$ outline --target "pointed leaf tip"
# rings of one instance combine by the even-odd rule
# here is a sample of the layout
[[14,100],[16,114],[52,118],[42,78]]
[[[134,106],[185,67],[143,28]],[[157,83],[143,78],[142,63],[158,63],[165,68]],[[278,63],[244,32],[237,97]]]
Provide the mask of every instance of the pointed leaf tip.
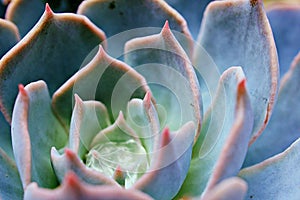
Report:
[[145,96],[144,99],[144,104],[146,108],[146,109],[150,109],[151,105],[151,101],[152,95],[150,91],[147,91]]
[[53,12],[48,3],[46,3],[45,10],[46,14],[49,15],[53,15]]
[[164,25],[163,29],[168,30],[170,29],[168,20],[167,19]]
[[168,127],[164,128],[164,129],[162,133],[162,137],[161,148],[167,146],[169,143],[171,139],[170,136],[170,131]]
[[19,83],[18,87],[20,94],[24,96],[27,96],[27,93],[24,87],[24,85],[20,84]]

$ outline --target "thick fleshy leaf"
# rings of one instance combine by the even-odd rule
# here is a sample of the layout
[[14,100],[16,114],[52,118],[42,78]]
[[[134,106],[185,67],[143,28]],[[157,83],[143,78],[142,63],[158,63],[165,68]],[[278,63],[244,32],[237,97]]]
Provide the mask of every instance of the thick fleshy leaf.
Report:
[[0,111],[0,148],[2,148],[10,158],[14,159],[13,156],[12,144],[11,139],[10,125],[8,123],[5,119],[2,113]]
[[283,78],[281,82],[278,98],[274,111],[272,115],[269,123],[264,132],[262,136],[257,139],[249,148],[245,162],[243,166],[249,166],[253,165],[284,151],[287,148],[296,140],[300,137],[300,132],[299,134],[300,126],[300,103],[299,101],[300,97],[300,93],[299,89],[300,85],[299,78],[300,80],[300,52],[295,59],[290,69]]
[[[163,107],[165,111],[166,123],[162,125],[162,127],[166,126],[173,130],[177,130],[184,124],[189,121],[195,121],[197,134],[200,132],[201,116],[200,110],[201,102],[198,81],[195,73],[188,57],[170,30],[168,23],[167,21],[160,34],[134,39],[126,43],[125,50],[125,62],[132,66],[141,74],[145,77],[151,89],[157,104]],[[164,117],[160,116],[161,120]]]
[[145,96],[143,100],[139,99],[133,99],[128,103],[127,110],[126,120],[129,126],[135,131],[139,138],[142,144],[146,151],[146,152],[150,153],[154,150],[156,141],[160,136],[160,127],[158,115],[156,110],[151,100],[151,95],[149,91]]
[[6,20],[4,20],[0,18],[0,58],[17,43],[20,39],[19,33],[17,27],[12,23]]
[[[268,9],[267,15],[273,32],[276,45],[278,52],[280,71],[281,76],[285,74],[288,70],[293,58],[297,55],[300,50],[300,42],[299,38],[300,32],[300,27],[299,23],[300,19],[300,6],[298,0],[298,5],[293,5],[279,4],[275,6]],[[284,24],[282,20],[282,19],[284,19]]]
[[233,178],[225,179],[225,180],[215,186],[211,191],[201,198],[201,199],[206,200],[244,200],[247,190],[247,183],[241,179],[235,177]]
[[110,124],[109,116],[106,107],[102,103],[95,101],[87,101],[83,102],[78,95],[75,95],[75,101],[76,101],[72,116],[71,123],[69,138],[69,148],[79,155],[79,157],[83,158],[89,148],[90,144],[95,136],[102,130],[109,126]]
[[200,137],[194,146],[193,153],[193,157],[187,177],[177,197],[179,198],[185,196],[199,196],[204,190],[208,191],[221,181],[229,177],[237,175],[241,167],[245,157],[249,142],[253,123],[253,117],[248,93],[247,92],[244,74],[240,67],[232,67],[224,72],[221,77],[217,93],[213,103],[209,110],[204,117],[203,125],[201,131]]
[[23,190],[21,182],[17,168],[13,160],[10,159],[0,147],[0,177],[2,177],[2,179],[0,182],[0,199],[14,199],[18,200],[19,199],[21,200],[23,197]]
[[19,29],[21,37],[24,37],[28,32],[38,21],[42,15],[44,10],[45,4],[40,0],[19,0],[17,1],[13,0],[9,5],[6,13],[5,18],[11,21],[17,25]]
[[[274,103],[277,90],[278,74],[278,62],[275,44],[273,39],[272,32],[265,13],[263,7],[261,0],[229,0],[227,1],[215,1],[209,4],[206,10],[202,25],[202,29],[198,38],[199,45],[204,48],[213,59],[221,72],[232,66],[242,66],[247,78],[247,83],[254,115],[254,125],[251,143],[259,136],[264,129],[269,119]],[[197,57],[197,49],[194,56]]]
[[179,13],[163,1],[155,0],[113,0],[115,1],[107,0],[96,0],[92,1],[85,1],[79,6],[78,13],[86,16],[106,33],[108,38],[108,53],[116,58],[123,55],[123,49],[125,42],[133,38],[159,33],[161,27],[167,19],[168,20],[172,29],[180,42],[188,53],[191,53],[192,49],[192,39],[185,20]]
[[76,200],[84,200],[88,199],[101,200],[112,200],[116,199],[121,200],[151,200],[151,197],[139,191],[130,189],[128,190],[121,188],[113,186],[95,186],[86,184],[82,182],[78,179],[74,173],[69,172],[65,178],[63,184],[59,187],[54,190],[43,189],[38,187],[36,183],[30,184],[26,190],[24,200],[41,200],[39,199],[47,200],[57,199]]
[[103,32],[93,25],[88,19],[78,15],[72,14],[54,14],[47,5],[45,12],[40,20],[27,36],[22,39],[18,44],[1,59],[0,63],[1,67],[0,74],[0,107],[8,121],[10,121],[12,112],[13,104],[17,95],[17,88],[18,84],[27,84],[33,81],[43,79],[48,84],[50,95],[72,75],[77,71],[88,53],[97,45],[105,39]]
[[185,0],[166,0],[166,2],[177,10],[186,20],[189,28],[194,38],[196,38],[199,31],[204,11],[209,2],[213,1],[211,0],[192,0],[187,3]]
[[7,19],[13,22],[17,25],[20,30],[20,33],[23,38],[28,32],[38,21],[42,15],[44,10],[45,4],[47,1],[55,12],[76,12],[77,8],[81,1],[82,0],[62,0],[58,1],[40,0],[16,0],[18,1],[13,0],[9,5],[6,14],[6,19]]
[[130,99],[135,97],[139,98],[143,98],[146,93],[149,89],[144,78],[129,66],[122,62],[116,60],[106,54],[100,45],[98,52],[91,62],[82,69],[67,81],[62,87],[57,90],[53,96],[53,108],[61,120],[67,128],[69,126],[73,107],[72,103],[73,95],[78,94],[84,101],[89,100],[97,100],[104,104],[107,108],[110,115],[111,119],[115,119],[121,110],[125,112],[126,111],[127,103]]
[[300,141],[299,139],[294,143],[284,152],[251,167],[243,169],[240,173],[239,176],[245,180],[248,184],[248,192],[245,199],[288,199],[295,200],[299,198],[300,194],[299,186],[300,184],[300,169],[299,165],[300,159],[299,153],[300,149]]
[[176,132],[171,133],[167,128],[163,130],[160,140],[160,144],[152,156],[154,157],[152,160],[149,171],[144,174],[133,186],[133,188],[140,190],[150,195],[155,199],[172,199],[178,192],[186,176],[189,166],[191,158],[192,148],[195,132],[195,127],[193,122],[189,122]]
[[2,3],[4,2],[0,2],[0,18],[4,18],[6,10],[6,8],[7,6]]
[[30,84],[25,87],[19,85],[20,91],[15,104],[12,120],[12,141],[15,158],[24,189],[32,181],[38,182],[43,187],[57,187],[57,180],[51,165],[50,154],[50,150],[53,145],[58,148],[62,148],[66,144],[67,136],[63,128],[53,114],[51,108],[51,101],[46,84],[42,81],[38,81]]
[[52,148],[51,153],[51,158],[54,169],[56,174],[59,181],[62,182],[65,177],[69,171],[72,171],[84,182],[96,185],[111,185],[118,186],[117,182],[116,182],[112,179],[98,172],[88,168],[85,165],[80,159],[73,151],[69,149],[65,149],[65,150],[64,154],[60,155],[58,151],[54,148]]

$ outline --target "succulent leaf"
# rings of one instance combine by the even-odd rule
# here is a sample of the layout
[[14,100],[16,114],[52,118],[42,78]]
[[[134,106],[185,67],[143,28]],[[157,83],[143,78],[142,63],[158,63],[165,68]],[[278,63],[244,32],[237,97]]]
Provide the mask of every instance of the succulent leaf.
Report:
[[[252,138],[250,144],[259,136],[264,129],[269,119],[274,103],[277,90],[278,72],[278,62],[275,44],[272,36],[272,32],[263,8],[261,0],[229,0],[227,1],[215,1],[210,3],[206,10],[198,40],[199,44],[204,48],[213,59],[221,72],[232,66],[242,66],[246,76],[252,106],[254,114],[254,125]],[[195,52],[195,58],[197,55],[197,48]]]
[[204,190],[208,191],[215,185],[222,180],[237,174],[241,167],[245,157],[249,142],[253,123],[253,117],[248,93],[246,87],[244,73],[240,67],[232,67],[224,72],[221,77],[216,95],[212,105],[204,117],[203,125],[202,127],[200,136],[193,149],[193,157],[187,177],[177,197],[179,198],[183,196],[199,196]]
[[14,0],[10,2],[6,12],[5,18],[11,21],[16,24],[20,32],[21,37],[24,37],[29,31],[38,21],[42,15],[44,10],[45,4],[40,0],[18,0],[16,1]]
[[135,68],[138,72],[144,76],[147,81],[156,100],[156,103],[164,108],[167,116],[166,123],[162,125],[162,127],[167,126],[172,130],[176,130],[188,121],[194,121],[197,127],[197,133],[200,133],[201,115],[201,102],[198,81],[195,73],[189,59],[169,28],[168,22],[166,22],[160,34],[133,39],[125,44],[125,62]]
[[[185,20],[179,13],[163,1],[159,0],[113,0],[115,1],[107,0],[95,0],[93,1],[83,1],[78,10],[78,13],[86,16],[99,27],[104,30],[109,39],[108,42],[109,46],[114,46],[113,50],[107,52],[114,57],[118,57],[123,54],[123,46],[125,42],[133,38],[159,33],[158,27],[162,26],[167,19],[170,23],[172,29],[178,33],[178,39],[188,54],[192,52],[192,39]],[[110,40],[110,37],[123,32],[128,31],[123,35],[127,38],[122,39],[118,38],[115,42],[113,36]]]
[[226,179],[218,184],[209,192],[200,199],[207,200],[244,200],[247,190],[247,183],[241,179],[235,177],[233,178]]
[[0,147],[0,175],[2,179],[0,183],[0,198],[3,199],[14,199],[18,200],[19,199],[21,200],[23,197],[23,190],[18,170],[13,160],[12,161]]
[[20,31],[21,36],[24,37],[30,30],[38,21],[42,15],[43,13],[46,2],[48,2],[53,10],[56,12],[76,12],[78,6],[82,0],[62,0],[58,1],[44,0],[14,0],[9,3],[5,18],[15,23],[18,27]]
[[36,183],[30,184],[26,190],[24,200],[37,200],[42,199],[47,200],[56,199],[79,200],[91,199],[100,200],[118,199],[119,200],[138,200],[142,199],[145,200],[151,200],[151,197],[139,191],[130,189],[131,190],[125,190],[125,189],[113,186],[95,186],[86,184],[81,182],[75,174],[70,171],[66,176],[61,186],[54,190],[43,189],[38,187]]
[[10,129],[11,129],[9,124],[8,123],[5,119],[2,113],[0,111],[0,139],[0,148],[2,148],[10,158],[14,159],[13,154],[12,145]]
[[[267,10],[267,15],[273,32],[276,45],[278,53],[280,71],[281,77],[288,71],[290,64],[299,51],[300,49],[300,42],[299,38],[300,32],[300,28],[299,24],[300,18],[300,6],[298,1],[298,5],[290,5],[280,4],[272,6]],[[284,19],[284,24],[282,20],[282,19]]]
[[289,71],[284,76],[281,81],[278,98],[275,108],[269,123],[264,132],[262,136],[254,143],[249,148],[245,162],[243,166],[250,166],[258,163],[277,154],[283,152],[287,148],[295,141],[299,138],[300,134],[299,135],[300,123],[299,125],[300,117],[299,109],[300,107],[299,99],[300,97],[300,93],[299,89],[300,85],[299,78],[300,80],[300,53],[298,53]]
[[100,131],[104,129],[110,125],[109,116],[106,107],[102,103],[95,101],[87,101],[83,102],[78,95],[75,94],[75,101],[76,101],[73,112],[71,121],[69,139],[69,143],[70,149],[79,155],[79,157],[83,158],[89,148],[89,146],[93,139],[98,133]]
[[166,2],[177,10],[187,21],[188,26],[194,38],[196,38],[199,31],[204,11],[209,2],[213,1],[211,0],[193,0],[188,2],[188,3],[184,0],[166,0]]
[[245,180],[248,184],[248,191],[245,199],[287,199],[296,200],[300,195],[299,187],[300,182],[299,165],[300,159],[299,155],[300,147],[300,141],[299,139],[291,145],[286,151],[264,161],[258,164],[242,170],[238,175]]
[[[180,188],[185,178],[188,170],[191,158],[192,148],[195,132],[195,126],[193,122],[189,122],[184,125],[178,131],[171,133],[167,128],[163,130],[161,135],[159,148],[157,148],[153,155],[152,164],[151,162],[149,171],[144,174],[133,186],[133,188],[140,190],[150,195],[155,199],[172,199],[176,195]],[[165,186],[169,186],[166,191]]]
[[149,89],[144,78],[129,66],[122,62],[114,59],[106,54],[101,46],[100,46],[96,55],[90,63],[89,63],[77,73],[70,78],[66,83],[57,90],[53,96],[53,106],[54,110],[66,127],[69,127],[73,107],[72,102],[73,96],[75,93],[85,101],[90,100],[96,100],[106,105],[111,119],[116,119],[120,111],[126,111],[127,103],[132,98],[143,98],[146,93]]
[[160,127],[158,115],[156,110],[151,100],[151,95],[149,91],[145,96],[143,100],[139,99],[133,99],[128,103],[127,110],[126,120],[129,126],[133,128],[137,134],[140,140],[146,151],[146,152],[150,153],[155,149],[154,145],[158,142],[156,142],[160,136]]
[[73,171],[80,179],[81,180],[87,183],[97,185],[111,185],[118,186],[117,182],[116,182],[112,179],[98,172],[87,167],[86,166],[80,159],[76,153],[71,150],[67,148],[66,148],[64,152],[61,156],[56,149],[57,148],[52,148],[51,151],[51,160],[56,174],[59,181],[62,182],[66,175],[67,175],[69,171]]
[[12,23],[11,22],[0,18],[0,57],[1,59],[3,55],[17,43],[20,39],[18,28]]
[[58,148],[62,148],[66,144],[67,136],[63,128],[53,114],[51,108],[51,101],[46,84],[42,81],[38,81],[30,84],[25,87],[19,85],[20,91],[15,104],[12,120],[12,144],[15,158],[24,189],[32,181],[38,182],[40,186],[51,188],[57,186],[57,181],[50,160],[50,150],[53,145]]
[[82,16],[71,14],[54,14],[47,5],[45,12],[40,20],[27,36],[22,39],[18,44],[1,59],[0,63],[1,67],[0,74],[0,107],[7,120],[10,121],[12,112],[13,104],[18,92],[17,89],[18,84],[25,84],[41,79],[45,80],[49,88],[51,94],[69,78],[73,74],[78,70],[86,55],[97,45],[105,39],[103,32],[96,27],[87,19]]

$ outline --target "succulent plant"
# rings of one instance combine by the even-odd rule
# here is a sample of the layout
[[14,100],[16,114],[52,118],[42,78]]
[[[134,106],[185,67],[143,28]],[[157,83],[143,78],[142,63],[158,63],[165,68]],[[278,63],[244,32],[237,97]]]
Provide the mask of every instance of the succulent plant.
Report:
[[[180,0],[111,0],[57,1],[50,2],[35,0],[13,1],[0,3],[0,15],[5,15],[5,19],[0,19],[0,174],[3,179],[0,184],[0,199],[201,199],[296,199],[300,197],[299,186],[299,120],[298,106],[300,66],[299,42],[300,26],[300,6],[279,4],[268,8],[266,13],[261,0],[192,1],[188,3]],[[294,56],[294,61],[288,70]],[[280,86],[277,94],[279,79]]]

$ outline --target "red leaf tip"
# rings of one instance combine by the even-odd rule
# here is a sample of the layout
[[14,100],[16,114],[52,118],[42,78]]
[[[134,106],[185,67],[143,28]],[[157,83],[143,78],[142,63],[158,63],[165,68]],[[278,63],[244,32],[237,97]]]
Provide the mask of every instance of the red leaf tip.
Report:
[[146,108],[146,109],[150,109],[151,103],[151,101],[152,95],[150,91],[147,91],[146,95],[144,97],[144,104]]
[[27,93],[23,85],[21,84],[18,85],[19,93],[20,93],[24,96],[27,96]]
[[53,13],[53,12],[48,3],[46,3],[45,10],[45,11],[48,15],[52,15]]
[[64,181],[66,184],[67,185],[71,187],[77,187],[79,184],[79,180],[75,173],[73,171],[69,171],[65,176]]
[[169,23],[167,19],[164,25],[163,29],[168,30],[170,30]]
[[170,135],[170,131],[168,127],[164,128],[164,129],[162,133],[162,138],[161,147],[163,147],[167,145],[171,140]]

